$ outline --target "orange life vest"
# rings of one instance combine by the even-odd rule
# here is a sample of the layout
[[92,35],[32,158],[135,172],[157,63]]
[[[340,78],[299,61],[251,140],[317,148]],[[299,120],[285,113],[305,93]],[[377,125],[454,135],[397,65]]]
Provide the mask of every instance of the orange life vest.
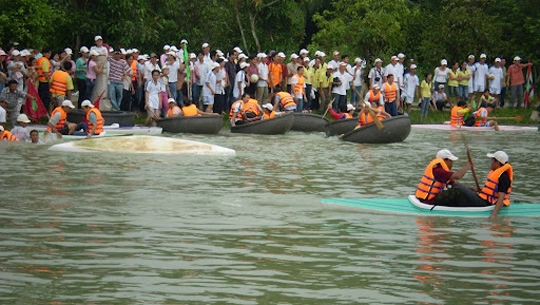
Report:
[[67,78],[70,75],[66,72],[61,70],[58,70],[53,73],[52,77],[52,81],[51,85],[50,90],[51,93],[61,95],[65,95],[67,91]]
[[191,105],[183,107],[183,115],[186,117],[199,116],[199,114],[197,108],[194,104],[191,104]]
[[458,106],[454,106],[451,111],[451,116],[450,125],[453,126],[461,126],[464,124],[463,119],[463,114],[460,113],[460,112],[463,108]]
[[[244,120],[243,113],[244,112],[243,109],[245,104],[243,100],[238,100],[232,104],[230,109],[229,118],[231,120],[235,119],[235,122],[240,120],[240,121]],[[235,113],[235,111],[238,106],[238,112]]]
[[244,104],[244,111],[246,112],[250,112],[254,114],[256,115],[254,116],[260,116],[261,112],[258,106],[258,104],[257,100],[253,99],[249,99],[249,101],[248,102]]
[[383,113],[384,111],[385,110],[383,106],[379,106],[376,108],[377,114],[376,112],[376,116],[379,120],[383,120],[387,118],[386,117]]
[[181,111],[180,107],[175,105],[176,106],[174,106],[170,108],[169,109],[167,113],[169,118],[171,118],[176,116],[179,114],[174,114],[174,110],[177,109]]
[[344,116],[343,119],[348,119],[352,118],[352,115],[350,113],[346,112],[345,114],[344,112]]
[[91,113],[95,113],[96,117],[96,129],[94,133],[96,135],[100,135],[103,131],[103,118],[101,112],[96,108],[91,108],[91,110],[87,112],[86,117],[86,119],[88,127],[88,130],[89,134],[92,130],[93,126],[94,125],[90,122],[89,117]]
[[[67,116],[67,114],[61,106],[60,106],[56,108],[55,108],[51,114],[51,118],[52,117],[58,112],[61,114],[61,118],[60,119],[55,126],[55,129],[58,131],[62,129],[64,127]],[[49,127],[47,128],[49,132],[52,132],[52,129]]]
[[[488,115],[487,110],[487,109],[483,107],[481,107],[474,113],[475,117],[482,116],[484,116],[482,113],[486,113],[485,114],[486,117]],[[476,127],[485,126],[487,120],[483,119],[485,120],[477,120],[475,121],[475,125]]]
[[15,141],[19,141],[18,138],[13,135],[10,131],[4,130],[1,138],[0,139],[0,140]]
[[132,73],[133,75],[131,79],[133,81],[139,80],[138,79],[137,75],[138,77],[137,61],[135,60],[134,59],[131,65]]
[[270,113],[264,112],[263,115],[263,120],[270,119],[274,118],[275,116],[275,111],[271,111]]
[[369,113],[361,112],[358,116],[358,126],[365,126],[369,124],[375,122]]
[[376,102],[374,103],[379,104],[380,99],[381,95],[381,91],[379,90],[376,95],[373,92],[373,90],[369,90],[369,102],[371,103]]
[[385,92],[386,102],[392,102],[396,100],[397,98],[397,87],[395,82],[393,82],[391,86],[387,83],[384,84],[385,88]]
[[[37,60],[37,65],[36,70],[38,74],[38,80],[41,82],[47,82],[47,76],[50,76],[51,66],[49,59],[43,56]],[[49,72],[43,72],[43,66],[44,62],[46,62],[49,68]]]
[[427,201],[431,200],[441,193],[445,187],[447,182],[443,183],[436,180],[433,173],[433,169],[436,165],[440,165],[444,170],[449,171],[448,167],[442,158],[436,158],[430,162],[426,168],[424,173],[416,190],[415,195],[417,198],[423,201]]
[[[492,204],[496,204],[498,195],[498,186],[500,177],[503,172],[507,172],[512,183],[513,180],[513,170],[512,166],[508,163],[507,163],[496,170],[491,170],[488,175],[487,179],[483,188],[478,194],[481,198],[487,201]],[[503,204],[506,206],[510,206],[510,200],[511,186],[507,192],[504,196]]]
[[294,85],[294,93],[295,95],[304,94],[305,89],[304,87],[305,83],[305,79],[304,76],[301,76],[297,74],[294,75],[297,77],[298,81],[296,85]]
[[296,106],[296,104],[294,101],[294,100],[290,94],[286,92],[279,92],[275,94],[278,95],[280,99],[280,102],[279,102],[281,110],[285,110],[287,107]]

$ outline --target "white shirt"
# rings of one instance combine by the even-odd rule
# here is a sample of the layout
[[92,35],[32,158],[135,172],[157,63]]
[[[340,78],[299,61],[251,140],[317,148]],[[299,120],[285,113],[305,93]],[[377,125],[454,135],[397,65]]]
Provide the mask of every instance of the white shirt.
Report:
[[337,71],[332,74],[334,78],[337,77],[340,79],[341,85],[338,86],[334,85],[332,87],[332,93],[335,93],[341,95],[346,95],[346,84],[351,82],[352,80],[352,76],[345,71],[344,70],[343,74],[339,71]]
[[[365,96],[365,100],[364,98],[365,103],[372,105],[371,104],[370,100],[371,94],[371,90],[367,92]],[[382,93],[380,94],[379,105],[384,105],[384,98]]]
[[205,62],[196,61],[195,64],[196,65],[199,72],[199,81],[198,79],[197,85],[202,86],[204,86],[209,69],[209,65]]
[[491,80],[490,81],[490,88],[496,89],[500,89],[501,87],[502,82],[503,78],[503,69],[500,67],[493,66],[489,69],[489,73],[494,75],[495,78]]
[[[383,84],[383,76],[385,75],[385,71],[384,68],[377,69],[376,67],[373,67],[370,71],[368,75],[368,78],[373,80],[373,85],[379,85],[381,88]],[[379,80],[376,80],[376,78],[379,78]]]
[[404,77],[403,83],[403,87],[404,95],[410,98],[414,98],[415,96],[415,92],[420,83],[417,75],[412,75],[408,72]]
[[397,74],[398,80],[397,78],[399,86],[402,87],[403,87],[404,83],[404,67],[402,63],[400,62],[399,61],[396,65]]
[[[245,78],[246,76],[244,70],[239,70],[241,71],[238,71],[235,78],[233,92],[233,96],[236,98],[241,98],[244,92],[244,88],[246,87]],[[241,84],[240,88],[239,90],[238,85],[239,81]]]
[[29,132],[26,128],[19,126],[15,126],[11,131],[11,132],[19,141],[24,142],[29,142],[31,141]]
[[109,56],[108,55],[108,49],[104,46],[98,47],[96,46],[92,46],[90,49],[91,52],[93,50],[97,52],[101,55]]
[[227,77],[226,72],[224,68],[220,68],[217,74],[216,75],[216,79],[215,94],[225,94],[225,89],[224,89],[226,78]]
[[448,74],[450,70],[451,69],[446,68],[444,71],[439,68],[441,67],[437,67],[434,71],[434,75],[433,80],[435,82],[442,83],[446,83],[448,78]]
[[361,66],[356,67],[355,65],[352,69],[354,77],[353,84],[353,86],[361,86],[362,84],[362,78],[363,70]]
[[154,66],[150,61],[146,61],[144,65],[145,65],[144,72],[144,77],[147,81],[151,81],[152,79],[152,72],[153,70],[157,70],[161,72],[161,68],[159,66],[157,62],[156,63]]
[[476,66],[474,64],[472,65],[467,64],[467,68],[470,72],[471,70],[471,76],[469,80],[468,86],[472,88],[474,85],[474,77],[476,69]]
[[[298,78],[296,74],[292,77],[291,78],[291,86],[294,87],[298,82]],[[298,93],[299,94],[294,94],[296,98],[303,99],[304,96],[302,92]],[[305,92],[306,85],[304,81],[304,90],[303,92]]]
[[205,79],[205,84],[203,85],[202,94],[203,97],[212,97],[215,95],[211,92],[215,92],[216,84],[216,76],[213,71],[209,71],[206,76]]
[[486,75],[488,74],[489,68],[487,64],[485,63],[483,64],[479,62],[475,63],[476,72],[475,73],[475,85],[484,85],[485,83]]
[[395,66],[391,64],[389,64],[383,69],[385,70],[385,74],[383,75],[387,76],[391,74],[394,76],[394,81],[398,82],[397,81],[399,77],[397,67],[397,65]]
[[178,71],[180,66],[179,61],[180,60],[175,60],[172,64],[168,60],[167,65],[168,69],[169,67],[169,75],[168,75],[170,84],[171,83],[176,83],[178,79]]
[[4,108],[0,107],[0,123],[6,123],[6,110]]
[[257,67],[258,67],[259,80],[257,83],[257,87],[268,87],[268,81],[267,83],[269,71],[268,66],[264,63],[260,62],[262,63],[259,63]]
[[146,90],[148,93],[148,106],[154,109],[159,109],[160,97],[160,93],[162,92],[166,92],[164,84],[158,80],[156,84],[153,79],[149,81],[148,81],[146,85]]

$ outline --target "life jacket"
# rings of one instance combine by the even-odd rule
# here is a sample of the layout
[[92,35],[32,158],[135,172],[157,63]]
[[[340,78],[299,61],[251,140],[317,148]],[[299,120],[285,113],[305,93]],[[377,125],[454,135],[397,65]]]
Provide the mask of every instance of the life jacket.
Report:
[[58,70],[54,72],[52,76],[52,80],[50,90],[51,93],[61,95],[65,95],[67,91],[67,77],[70,75],[66,72],[61,70]]
[[373,92],[373,90],[369,90],[369,102],[371,103],[376,102],[374,103],[379,104],[380,99],[381,95],[381,93],[380,89],[376,95]]
[[133,77],[131,77],[132,82],[137,80],[138,71],[137,66],[137,61],[133,60],[132,64],[131,65],[131,66]]
[[18,138],[13,135],[10,131],[4,130],[1,138],[0,139],[0,140],[15,141],[19,141]]
[[[507,172],[512,183],[513,180],[513,170],[512,166],[508,163],[495,170],[491,170],[488,175],[487,179],[483,188],[478,194],[478,196],[492,204],[496,204],[497,200],[499,179],[503,172]],[[511,191],[511,186],[507,192],[504,196],[503,204],[506,206],[510,206],[510,201],[509,199]]]
[[199,116],[199,114],[195,105],[196,104],[191,104],[191,105],[183,107],[183,115],[186,117]]
[[[60,120],[59,120],[55,126],[56,131],[57,130],[61,130],[64,127],[67,116],[67,114],[61,106],[55,108],[51,114],[51,118],[52,117],[58,112],[60,112],[61,116]],[[47,128],[49,132],[52,132],[52,129],[49,127]]]
[[275,95],[278,95],[280,99],[279,105],[280,103],[280,108],[283,110],[287,108],[292,106],[296,106],[296,104],[294,101],[294,100],[290,94],[286,92],[279,92]]
[[358,126],[365,126],[369,124],[375,122],[369,113],[361,112],[358,116]]
[[[38,80],[41,82],[47,82],[47,77],[45,76],[50,76],[51,65],[49,59],[43,56],[37,60],[37,65],[36,70],[38,74]],[[43,72],[43,63],[44,61],[47,62],[49,68],[49,72]]]
[[441,193],[445,187],[447,182],[443,183],[436,180],[433,173],[433,169],[436,165],[440,165],[444,170],[449,171],[448,167],[442,158],[436,158],[430,162],[426,168],[424,173],[416,190],[415,196],[422,201],[428,201],[434,199],[437,195]]
[[253,113],[256,116],[260,116],[261,112],[258,106],[258,104],[257,100],[253,99],[249,99],[249,101],[248,102],[244,104],[244,111]]
[[387,118],[386,117],[383,113],[384,109],[385,111],[384,107],[379,105],[376,109],[376,116],[379,120],[383,120]]
[[263,120],[270,119],[274,118],[275,116],[275,111],[271,111],[270,113],[264,112],[263,115]]
[[[475,117],[479,117],[486,116],[488,115],[487,110],[486,108],[482,107],[475,112],[474,113]],[[475,121],[475,125],[476,127],[485,126],[487,120],[483,119],[485,120],[477,120]]]
[[86,119],[88,127],[88,132],[92,132],[93,124],[90,122],[89,117],[92,112],[96,115],[96,129],[94,133],[94,134],[98,135],[102,133],[103,131],[103,118],[101,112],[96,108],[91,108],[91,110],[87,112],[86,117]]
[[[245,104],[243,100],[238,100],[231,105],[231,107],[229,115],[230,120],[235,120],[235,122],[240,120],[240,121],[244,120],[243,113],[243,109]],[[235,113],[235,110],[237,110],[239,111]]]
[[350,113],[346,112],[345,114],[344,112],[342,119],[348,119],[352,118],[352,115]]
[[386,102],[392,102],[396,100],[397,98],[397,87],[395,82],[393,82],[391,86],[387,83],[384,84],[385,88],[385,92]]
[[297,84],[293,86],[295,87],[293,88],[295,96],[296,95],[303,94],[305,90],[304,86],[305,84],[305,80],[304,76],[301,76],[297,74],[295,74],[298,80]]
[[451,116],[450,125],[453,126],[461,126],[464,124],[463,119],[463,114],[460,113],[460,112],[463,108],[458,106],[454,106],[451,111]]
[[176,109],[181,110],[180,107],[175,105],[176,106],[174,106],[170,108],[169,109],[167,113],[169,118],[171,118],[176,116],[178,116],[174,114],[174,110]]

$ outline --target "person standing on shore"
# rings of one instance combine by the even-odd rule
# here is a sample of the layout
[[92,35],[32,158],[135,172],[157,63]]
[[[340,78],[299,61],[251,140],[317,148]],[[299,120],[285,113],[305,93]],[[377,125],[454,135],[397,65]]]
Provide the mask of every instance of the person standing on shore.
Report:
[[516,108],[520,108],[523,102],[524,94],[524,86],[523,86],[525,82],[524,77],[522,70],[527,67],[532,65],[532,63],[522,64],[520,56],[515,56],[513,64],[509,66],[507,75],[506,86],[510,88],[511,93],[510,102],[510,108],[514,107],[514,103],[517,94],[517,99]]

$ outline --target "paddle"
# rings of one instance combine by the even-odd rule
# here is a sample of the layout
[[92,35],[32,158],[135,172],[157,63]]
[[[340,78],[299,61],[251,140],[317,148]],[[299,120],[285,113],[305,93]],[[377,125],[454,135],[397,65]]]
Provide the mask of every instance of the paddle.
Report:
[[488,117],[485,119],[490,120],[508,120],[521,121],[523,119],[521,115],[517,115],[513,117]]
[[471,165],[471,170],[476,186],[477,190],[480,190],[480,188],[477,176],[474,168],[474,164],[472,160],[471,154],[469,149],[467,141],[464,134],[462,132],[462,139],[466,149],[466,152],[468,160]]
[[323,113],[322,117],[324,118],[328,112],[330,108],[331,108],[334,101],[335,101],[335,97],[329,104],[327,107],[326,111]]
[[[376,115],[377,113],[374,109],[370,108],[369,109],[369,113],[378,129],[380,130],[384,129],[384,125],[382,123]],[[367,105],[363,107],[368,107]]]

